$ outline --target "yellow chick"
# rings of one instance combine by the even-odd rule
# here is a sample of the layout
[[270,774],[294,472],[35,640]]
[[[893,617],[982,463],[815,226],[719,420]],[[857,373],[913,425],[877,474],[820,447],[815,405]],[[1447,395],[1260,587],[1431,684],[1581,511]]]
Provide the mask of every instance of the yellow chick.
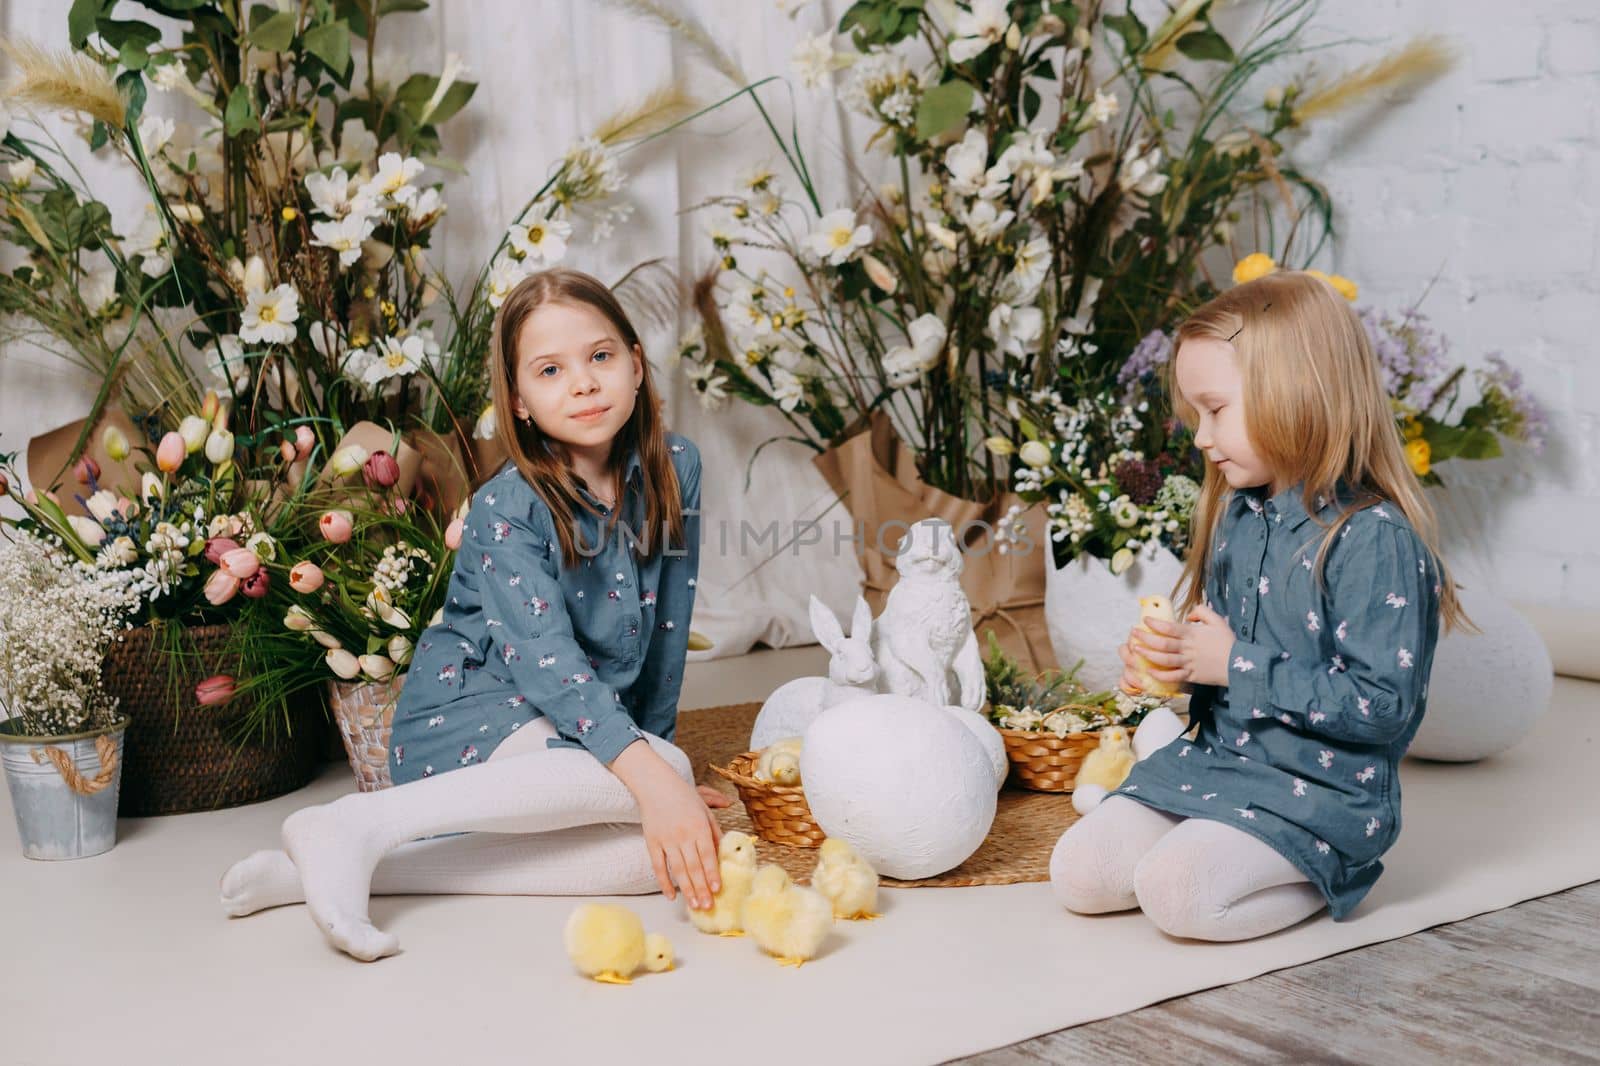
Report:
[[1108,793],[1118,788],[1129,773],[1137,760],[1132,748],[1130,735],[1124,726],[1110,726],[1100,731],[1099,745],[1085,757],[1074,780],[1074,790],[1090,784],[1102,786]]
[[565,928],[564,939],[568,955],[581,973],[601,983],[631,985],[631,975],[642,965],[650,972],[670,972],[674,963],[673,949],[666,938],[657,934],[646,936],[641,920],[630,910],[616,904],[590,904],[579,905],[570,915]]
[[758,780],[784,785],[797,786],[801,783],[799,767],[799,758],[802,748],[802,737],[791,737],[776,741],[761,751],[753,776]]
[[745,899],[749,895],[756,871],[757,857],[754,839],[748,834],[731,830],[722,836],[719,846],[720,889],[713,895],[713,904],[709,910],[688,909],[688,915],[692,923],[702,932],[730,937],[744,936],[740,921],[740,910]]
[[[1154,679],[1149,672],[1158,668],[1145,657],[1134,651],[1134,671],[1140,682],[1139,694],[1167,698],[1179,695],[1182,689],[1180,684]],[[1169,622],[1176,622],[1173,606],[1167,597],[1157,595],[1140,598],[1140,620],[1137,628],[1152,635],[1156,635],[1143,620],[1148,617]]]
[[829,837],[821,844],[819,860],[811,877],[811,885],[832,902],[834,917],[849,920],[871,920],[881,916],[875,912],[879,883],[878,873],[845,840]]
[[780,965],[800,966],[815,956],[827,937],[833,922],[832,904],[819,892],[793,884],[786,872],[779,866],[768,864],[757,871],[750,894],[745,901],[741,913],[743,927],[763,950],[776,957]]

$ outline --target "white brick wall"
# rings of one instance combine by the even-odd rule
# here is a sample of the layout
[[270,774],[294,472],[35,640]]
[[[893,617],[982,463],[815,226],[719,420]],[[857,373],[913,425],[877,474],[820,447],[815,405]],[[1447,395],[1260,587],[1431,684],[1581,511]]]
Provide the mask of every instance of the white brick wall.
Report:
[[1402,100],[1340,118],[1313,132],[1297,152],[1335,195],[1341,230],[1328,264],[1362,284],[1362,302],[1400,308],[1413,302],[1439,276],[1422,309],[1452,342],[1454,355],[1472,365],[1497,349],[1519,366],[1550,412],[1550,441],[1542,456],[1519,454],[1491,462],[1440,466],[1450,490],[1437,500],[1446,523],[1448,558],[1465,581],[1486,583],[1517,600],[1591,606],[1600,590],[1600,2],[1536,0],[1510,8],[1483,0],[1340,0],[1326,5],[1318,24],[1329,36],[1375,42],[1338,49],[1338,56],[1368,58],[1417,33],[1442,33],[1460,56],[1450,74]]

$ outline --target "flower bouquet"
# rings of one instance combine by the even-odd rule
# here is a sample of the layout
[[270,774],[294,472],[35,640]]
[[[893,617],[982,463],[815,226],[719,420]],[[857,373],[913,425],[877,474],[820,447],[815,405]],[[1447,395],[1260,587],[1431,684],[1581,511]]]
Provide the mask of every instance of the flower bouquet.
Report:
[[101,658],[122,628],[129,606],[126,588],[64,549],[58,540],[22,530],[0,545],[0,711],[0,762],[4,763],[25,856],[42,859],[77,858],[101,853],[114,846],[124,734],[129,721],[101,681]]
[[[248,580],[264,579],[268,592],[259,609],[241,620],[232,642],[239,658],[239,676],[210,679],[220,695],[253,694],[257,699],[286,704],[295,696],[327,686],[329,702],[353,769],[364,790],[388,784],[387,739],[395,701],[417,640],[442,609],[459,535],[459,518],[445,526],[401,490],[401,470],[393,452],[401,445],[396,434],[389,450],[368,451],[360,445],[346,445],[284,505],[273,527],[281,550],[261,563]],[[225,557],[218,573],[231,575]]]

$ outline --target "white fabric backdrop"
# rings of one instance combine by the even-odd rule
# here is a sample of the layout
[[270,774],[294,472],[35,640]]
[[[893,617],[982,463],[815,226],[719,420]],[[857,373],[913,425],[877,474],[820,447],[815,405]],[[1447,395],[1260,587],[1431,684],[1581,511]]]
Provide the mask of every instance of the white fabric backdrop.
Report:
[[[1426,306],[1469,362],[1500,342],[1553,408],[1552,448],[1544,461],[1515,458],[1453,472],[1452,562],[1520,599],[1578,603],[1600,591],[1600,550],[1591,534],[1600,513],[1600,476],[1595,467],[1597,402],[1578,386],[1590,374],[1600,314],[1593,272],[1542,270],[1550,230],[1517,225],[1554,176],[1600,165],[1591,105],[1600,65],[1567,43],[1595,38],[1582,3],[1536,0],[1511,41],[1502,20],[1444,0],[1351,0],[1324,8],[1321,37],[1372,40],[1340,51],[1340,61],[1370,58],[1389,40],[1446,27],[1462,58],[1448,78],[1395,108],[1383,105],[1316,131],[1299,152],[1325,178],[1341,207],[1344,238],[1321,265],[1356,276],[1367,299],[1395,308],[1412,303],[1442,266],[1444,278]],[[440,70],[448,53],[460,52],[480,87],[468,109],[448,126],[446,149],[468,172],[444,176],[449,215],[436,231],[436,258],[456,280],[469,277],[562,149],[608,114],[677,74],[712,99],[731,87],[664,31],[600,3],[437,0],[429,13],[393,17],[378,57],[402,73]],[[718,642],[711,656],[739,653],[758,640],[776,646],[811,641],[806,599],[814,592],[839,614],[848,614],[861,574],[848,545],[836,552],[829,534],[820,544],[770,560],[773,542],[739,544],[741,523],[783,526],[820,514],[832,497],[800,447],[779,442],[761,453],[746,493],[745,462],[758,443],[788,427],[774,414],[736,405],[709,416],[668,371],[662,373],[674,426],[699,442],[705,459],[706,553],[694,626]],[[681,209],[734,187],[737,176],[759,162],[783,164],[760,117],[742,100],[625,159],[636,213],[606,243],[576,242],[567,262],[609,280],[642,258],[671,256],[686,279],[709,261],[708,214]],[[752,79],[789,72],[789,53],[802,35],[835,24],[847,0],[813,1],[791,22],[768,0],[681,0]],[[92,390],[49,357],[11,349],[0,354],[0,451],[21,449],[30,435],[84,414]],[[845,203],[852,169],[876,178],[884,162],[857,154],[865,127],[844,115],[831,94],[794,88],[799,129],[827,208]],[[1596,184],[1590,180],[1559,203],[1571,218],[1556,265],[1595,262]],[[64,45],[66,6],[46,0],[0,0],[6,33]],[[139,201],[131,174],[90,161],[85,173],[122,219]],[[792,113],[786,89],[772,85],[763,94],[781,127]],[[662,370],[675,337],[647,336],[650,353]],[[730,532],[726,554],[716,534]]]

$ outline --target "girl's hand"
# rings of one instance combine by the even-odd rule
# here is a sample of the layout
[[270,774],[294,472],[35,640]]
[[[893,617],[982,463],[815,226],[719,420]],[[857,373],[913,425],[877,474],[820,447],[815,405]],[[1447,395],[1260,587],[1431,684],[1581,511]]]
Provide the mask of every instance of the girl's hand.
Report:
[[[721,890],[718,846],[721,831],[710,808],[711,800],[700,790],[688,783],[645,743],[630,744],[611,766],[637,799],[642,815],[642,828],[658,883],[667,900],[675,899],[676,890],[682,890],[690,907],[703,910],[712,907],[712,894]],[[731,803],[718,793],[721,807]]]
[[1130,631],[1128,641],[1118,647],[1117,653],[1125,668],[1119,681],[1119,687],[1123,692],[1137,696],[1143,694],[1143,686],[1133,658],[1133,642],[1136,629]]
[[1160,681],[1221,686],[1228,685],[1228,663],[1235,637],[1226,621],[1206,604],[1200,604],[1188,613],[1186,626],[1145,617],[1144,622],[1153,632],[1136,629],[1130,638],[1136,650],[1153,664],[1149,676]]
[[[695,788],[708,808],[715,809],[726,808],[732,806],[732,799],[725,794],[712,787],[702,785]],[[717,836],[718,843],[720,844],[720,827],[718,827]]]

